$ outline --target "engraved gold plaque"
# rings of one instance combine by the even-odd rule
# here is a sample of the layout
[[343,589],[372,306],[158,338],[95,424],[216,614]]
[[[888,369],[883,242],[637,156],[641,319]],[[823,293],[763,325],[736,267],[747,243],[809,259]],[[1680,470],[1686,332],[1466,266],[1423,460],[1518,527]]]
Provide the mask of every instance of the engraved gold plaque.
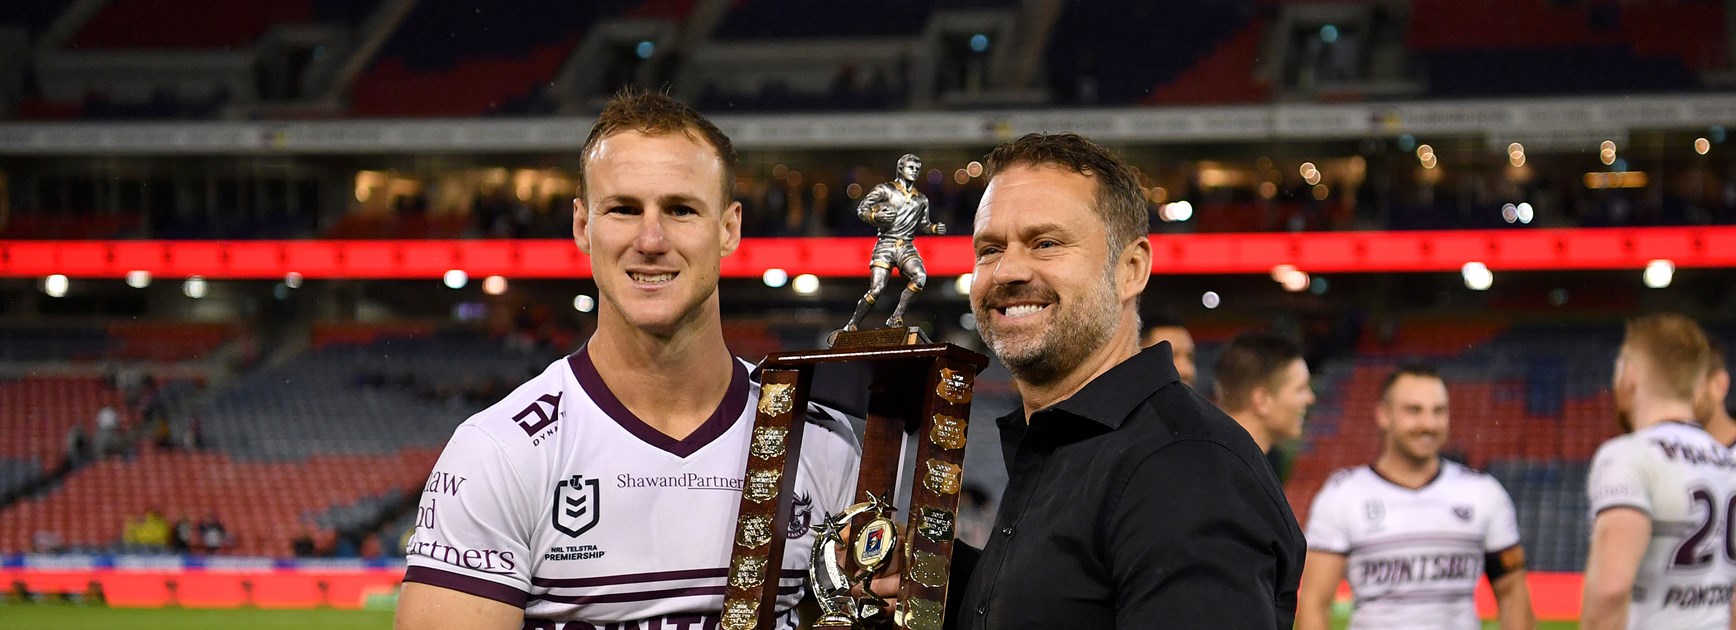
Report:
[[756,503],[762,503],[776,498],[781,471],[773,469],[774,470],[755,470],[749,473],[745,486],[744,494],[750,500]]
[[752,444],[750,450],[753,455],[763,460],[767,460],[784,455],[788,430],[784,428],[767,426],[754,428]]
[[940,555],[920,550],[915,550],[912,559],[912,565],[907,574],[914,582],[933,588],[941,588],[946,584],[948,573],[948,559]]
[[940,447],[949,450],[955,450],[964,446],[966,441],[966,423],[962,419],[942,414],[935,414],[932,419],[932,427],[929,433],[930,441]]
[[767,543],[771,540],[771,517],[765,516],[748,516],[741,519],[738,531],[737,542],[745,547],[756,548]]
[[939,495],[951,495],[959,492],[962,469],[960,465],[932,458],[926,461],[926,473],[924,477],[924,486]]
[[767,383],[762,386],[757,409],[760,413],[772,416],[782,416],[793,408],[793,383]]
[[752,557],[739,557],[733,562],[729,582],[731,586],[742,589],[757,587],[763,583],[765,578],[764,568],[767,562],[766,558]]
[[910,630],[940,630],[943,607],[939,602],[923,599],[910,599],[906,604],[904,627]]
[[965,373],[948,368],[942,368],[936,393],[941,398],[955,404],[964,404],[970,402],[972,398],[971,382]]
[[755,616],[758,605],[758,601],[749,601],[734,600],[726,602],[722,617],[722,627],[726,630],[755,630],[756,621]]
[[953,536],[955,519],[953,513],[942,509],[923,507],[918,512],[919,519],[918,530],[925,538],[937,543],[943,543],[951,540]]

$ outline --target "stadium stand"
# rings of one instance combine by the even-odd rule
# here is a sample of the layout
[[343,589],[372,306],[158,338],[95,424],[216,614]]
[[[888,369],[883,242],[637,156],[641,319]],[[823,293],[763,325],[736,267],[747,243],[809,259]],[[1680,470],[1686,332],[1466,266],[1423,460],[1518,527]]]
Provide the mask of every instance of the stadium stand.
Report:
[[379,336],[367,344],[329,343],[316,337],[314,348],[281,364],[263,367],[211,396],[208,404],[197,412],[204,421],[204,437],[214,447],[244,459],[297,460],[321,454],[388,455],[408,446],[438,446],[459,422],[505,394],[535,370],[540,371],[555,357],[508,350],[497,340],[467,334],[436,334],[425,336]]
[[[547,0],[489,5],[484,9],[472,3],[441,0],[419,3],[391,37],[367,71],[350,87],[355,113],[362,116],[455,116],[488,114],[529,113],[537,108],[541,90],[553,79],[582,36],[597,21],[648,4],[661,7],[670,3],[637,3],[624,0],[576,3]],[[455,85],[464,85],[462,90],[450,89]]]
[[[1071,35],[1050,41],[1045,61],[1051,78],[1051,89],[1060,102],[1080,104],[1126,104],[1142,102],[1153,95],[1153,90],[1177,80],[1226,41],[1256,48],[1259,40],[1237,35],[1252,25],[1258,8],[1247,2],[1214,2],[1207,0],[1167,0],[1163,2],[1128,1],[1068,3],[1054,30]],[[1125,59],[1141,59],[1143,63],[1120,63]],[[1187,24],[1188,28],[1172,28],[1178,24]]]
[[68,429],[74,426],[82,427],[86,434],[93,436],[97,433],[96,415],[107,406],[120,414],[120,427],[125,430],[137,419],[121,393],[105,385],[98,377],[31,377],[0,382],[0,414],[9,420],[0,424],[0,459],[35,463],[38,472],[57,466],[66,457]]
[[220,514],[234,541],[226,553],[261,556],[286,556],[295,537],[317,528],[329,537],[331,527],[356,521],[352,516],[331,516],[332,507],[384,503],[420,485],[438,454],[437,449],[419,449],[379,456],[320,455],[293,462],[236,461],[224,454],[145,451],[129,459],[111,459],[80,469],[47,496],[27,499],[0,511],[0,549],[13,552],[29,549],[30,538],[37,530],[55,531],[69,549],[94,552],[127,550],[119,543],[123,522],[153,508],[171,520],[183,516],[197,520],[207,514]]

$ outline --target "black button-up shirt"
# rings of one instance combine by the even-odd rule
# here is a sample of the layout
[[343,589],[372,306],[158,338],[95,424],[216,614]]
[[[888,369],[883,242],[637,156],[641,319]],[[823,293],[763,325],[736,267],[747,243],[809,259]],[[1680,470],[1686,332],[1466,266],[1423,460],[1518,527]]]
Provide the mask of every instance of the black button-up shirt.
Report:
[[1019,409],[998,420],[1010,476],[993,531],[963,595],[955,625],[974,630],[1028,628],[1136,628],[1291,629],[1305,550],[1304,538],[1271,467],[1252,438],[1222,411],[1179,381],[1167,342],[1145,350],[1096,378],[1072,397],[1033,414],[1028,425]]

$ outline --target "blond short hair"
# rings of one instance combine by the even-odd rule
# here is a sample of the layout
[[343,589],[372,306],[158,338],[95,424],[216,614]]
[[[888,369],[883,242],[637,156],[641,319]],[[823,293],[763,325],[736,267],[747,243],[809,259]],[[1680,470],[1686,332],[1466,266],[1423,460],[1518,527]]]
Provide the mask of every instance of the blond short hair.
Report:
[[1647,382],[1641,384],[1659,395],[1666,395],[1678,400],[1691,400],[1711,365],[1712,353],[1708,337],[1702,328],[1692,319],[1675,313],[1662,313],[1633,318],[1627,324],[1623,350],[1633,357],[1645,362],[1651,368]]

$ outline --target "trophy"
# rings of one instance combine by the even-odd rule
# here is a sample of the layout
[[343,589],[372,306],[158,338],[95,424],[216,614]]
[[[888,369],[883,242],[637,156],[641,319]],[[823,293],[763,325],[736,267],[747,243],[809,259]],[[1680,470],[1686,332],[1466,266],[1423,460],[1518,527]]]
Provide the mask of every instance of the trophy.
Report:
[[[724,630],[769,629],[775,616],[776,574],[782,565],[785,537],[773,532],[789,518],[810,385],[817,365],[842,362],[867,363],[872,372],[862,456],[854,492],[861,501],[821,520],[811,560],[808,583],[823,613],[813,628],[856,628],[880,615],[885,602],[865,588],[870,580],[889,571],[896,556],[900,579],[898,609],[891,614],[896,625],[913,630],[939,630],[944,612],[956,515],[963,471],[962,458],[975,376],[987,365],[987,357],[954,345],[923,343],[919,330],[885,328],[838,334],[831,349],[773,354],[760,363],[761,393],[754,423],[722,619]],[[907,514],[897,515],[893,505],[901,462],[915,462]],[[917,437],[914,450],[905,447],[910,435]],[[894,526],[895,518],[904,522],[903,531]]]
[[886,287],[893,268],[898,268],[908,282],[886,326],[893,328],[903,328],[903,316],[912,298],[923,290],[927,277],[923,262],[912,241],[917,234],[946,234],[945,224],[930,222],[928,198],[915,188],[916,177],[921,173],[921,159],[914,154],[905,154],[896,162],[896,179],[875,186],[860,202],[857,209],[859,218],[877,229],[877,240],[870,257],[870,287],[860,300],[844,331],[857,331],[861,322]]
[[[773,532],[789,518],[810,389],[817,365],[854,364],[869,369],[868,401],[861,460],[854,492],[858,502],[820,520],[807,580],[821,611],[814,629],[857,628],[886,621],[911,630],[938,630],[942,625],[963,469],[962,460],[975,376],[988,364],[988,357],[951,344],[929,342],[919,328],[903,326],[902,317],[910,297],[920,291],[926,275],[910,239],[915,233],[944,234],[944,225],[928,222],[926,198],[912,188],[921,163],[913,154],[899,159],[899,179],[876,187],[858,209],[864,219],[882,228],[871,259],[874,280],[848,325],[830,336],[828,349],[772,354],[759,365],[761,389],[752,434],[721,622],[724,630],[771,628],[776,615],[777,575],[782,566],[785,538]],[[896,265],[911,281],[885,329],[856,329]],[[866,587],[875,577],[892,573],[894,565],[899,576],[898,604],[888,615],[885,601]],[[909,473],[910,496],[905,514],[897,514],[895,497],[901,472]]]

